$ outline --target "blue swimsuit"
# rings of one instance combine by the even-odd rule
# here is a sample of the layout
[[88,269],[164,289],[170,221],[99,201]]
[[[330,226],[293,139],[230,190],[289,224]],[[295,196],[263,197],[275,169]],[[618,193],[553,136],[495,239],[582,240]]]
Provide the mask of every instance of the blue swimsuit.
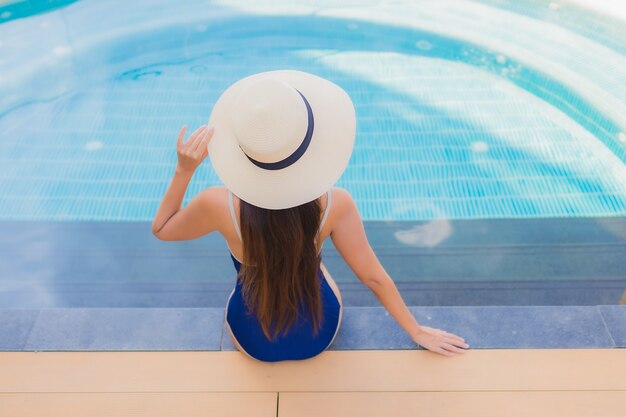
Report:
[[[312,324],[308,307],[301,303],[299,317],[290,329],[286,335],[279,334],[274,341],[269,341],[265,336],[258,321],[254,315],[247,315],[245,303],[242,294],[241,282],[237,277],[237,282],[229,297],[226,308],[226,322],[229,326],[236,340],[247,355],[261,361],[273,362],[287,360],[300,360],[310,358],[317,355],[323,351],[333,342],[339,328],[341,319],[341,306],[334,292],[328,283],[320,267],[317,272],[321,283],[321,294],[323,309],[323,319],[319,333],[314,338]],[[240,240],[241,235],[234,209],[231,190],[229,193],[229,205],[232,218]],[[320,225],[320,230],[326,219],[331,201],[331,195],[329,190],[327,206]],[[229,251],[237,272],[241,269],[241,262]]]

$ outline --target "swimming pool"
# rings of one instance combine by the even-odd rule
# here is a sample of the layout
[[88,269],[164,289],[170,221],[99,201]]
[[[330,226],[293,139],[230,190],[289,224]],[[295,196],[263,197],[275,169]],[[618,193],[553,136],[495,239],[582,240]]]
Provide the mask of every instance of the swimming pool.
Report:
[[[18,2],[0,6],[0,275],[0,308],[89,307],[223,307],[234,284],[234,272],[224,240],[216,233],[188,242],[160,242],[150,232],[150,225],[176,164],[175,139],[181,124],[205,124],[216,98],[234,81],[256,72],[282,68],[299,69],[319,74],[341,85],[353,98],[357,114],[357,139],[349,165],[337,185],[349,189],[358,204],[371,246],[409,305],[592,305],[625,303],[626,197],[626,26],[612,18],[566,3],[529,1],[438,1],[334,2],[190,1],[182,9],[177,2],[63,1],[53,2]],[[328,240],[323,250],[324,263],[340,286],[346,306],[380,306],[379,302],[356,278]],[[186,194],[185,203],[203,188],[221,183],[206,159],[195,175]]]
[[[361,2],[341,7],[340,2],[320,1],[286,5],[256,1],[191,2],[181,9],[175,2],[78,1],[45,13],[13,17],[8,5],[0,8],[0,112],[0,220],[151,221],[176,164],[175,137],[181,124],[204,124],[217,97],[232,82],[251,73],[288,67],[316,73],[341,85],[353,98],[357,113],[357,138],[349,166],[337,184],[353,194],[364,220],[400,220],[620,216],[626,214],[626,68],[625,26],[617,21],[561,3],[490,1],[468,2]],[[206,186],[222,184],[206,160],[197,172],[187,192],[185,202]]]

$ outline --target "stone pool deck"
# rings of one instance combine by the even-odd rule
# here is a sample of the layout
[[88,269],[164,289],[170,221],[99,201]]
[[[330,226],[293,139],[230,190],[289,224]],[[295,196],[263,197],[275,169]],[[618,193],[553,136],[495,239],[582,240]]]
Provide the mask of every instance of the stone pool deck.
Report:
[[38,415],[72,417],[91,415],[117,417],[122,415],[171,417],[220,416],[296,417],[321,416],[364,417],[385,415],[443,417],[473,416],[480,417],[623,417],[626,408],[626,305],[558,307],[410,307],[420,324],[443,328],[462,335],[472,347],[464,353],[448,357],[416,347],[382,307],[346,307],[341,328],[330,349],[308,360],[263,363],[234,350],[223,325],[223,308],[124,308],[0,310],[0,416]]
[[[0,309],[0,351],[97,351],[164,350],[235,351],[224,324],[224,308],[50,308],[46,309]],[[595,306],[505,306],[409,307],[419,324],[443,329],[462,336],[472,349],[489,349],[620,348],[626,347],[626,305],[599,305]],[[344,307],[343,319],[338,333],[329,350],[355,350],[366,349],[389,350],[424,349],[415,344],[383,307]]]

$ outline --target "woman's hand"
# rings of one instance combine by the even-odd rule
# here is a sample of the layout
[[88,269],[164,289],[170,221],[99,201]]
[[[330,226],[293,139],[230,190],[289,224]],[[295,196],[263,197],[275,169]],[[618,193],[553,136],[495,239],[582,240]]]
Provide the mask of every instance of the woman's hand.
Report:
[[177,170],[190,173],[194,172],[208,154],[208,144],[213,135],[214,129],[213,125],[209,128],[207,125],[203,125],[195,131],[185,143],[182,142],[185,135],[187,127],[185,124],[180,131],[177,140],[177,145],[178,163]]
[[422,330],[413,340],[418,344],[431,351],[448,356],[454,356],[454,352],[459,353],[463,353],[467,350],[460,348],[467,348],[470,346],[465,343],[464,339],[454,334],[446,332],[442,330],[422,325],[420,327]]

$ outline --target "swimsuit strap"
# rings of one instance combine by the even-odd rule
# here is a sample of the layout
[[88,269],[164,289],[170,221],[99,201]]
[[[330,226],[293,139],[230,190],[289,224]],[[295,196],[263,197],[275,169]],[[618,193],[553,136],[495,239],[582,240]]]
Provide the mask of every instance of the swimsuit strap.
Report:
[[232,219],[237,233],[240,239],[241,240],[243,239],[242,238],[241,234],[237,220],[235,213],[233,200],[233,196],[232,192],[228,189],[228,196],[229,208]]
[[319,227],[319,230],[321,230],[324,223],[328,215],[330,206],[331,204],[331,190],[328,190],[327,195],[327,203],[324,214]]
[[[314,240],[317,244],[317,238],[318,238],[322,228],[330,210],[331,200],[331,190],[328,190],[327,195],[327,202],[322,219],[320,223],[319,230],[318,228],[317,234]],[[318,253],[319,254],[321,254],[321,247]],[[322,245],[323,247],[323,242]]]

